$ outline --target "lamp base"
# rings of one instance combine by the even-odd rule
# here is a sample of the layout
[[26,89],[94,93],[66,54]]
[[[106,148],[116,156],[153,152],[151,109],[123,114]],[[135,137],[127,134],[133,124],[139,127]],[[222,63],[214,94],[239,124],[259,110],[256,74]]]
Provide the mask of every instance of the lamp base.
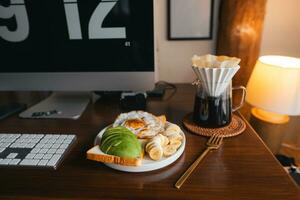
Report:
[[275,113],[270,112],[257,108],[252,108],[251,111],[252,115],[257,118],[263,121],[268,122],[274,124],[284,124],[288,122],[289,120],[289,116]]

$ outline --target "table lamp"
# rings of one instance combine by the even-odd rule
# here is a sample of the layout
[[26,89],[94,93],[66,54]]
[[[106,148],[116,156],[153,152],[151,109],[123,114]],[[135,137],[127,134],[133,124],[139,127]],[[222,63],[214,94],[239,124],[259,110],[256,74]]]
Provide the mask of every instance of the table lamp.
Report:
[[251,111],[252,115],[257,118],[264,121],[275,124],[283,124],[289,121],[289,115],[300,115],[300,59],[291,57],[272,55],[260,57],[257,62],[247,85],[247,94],[246,101],[254,107]]

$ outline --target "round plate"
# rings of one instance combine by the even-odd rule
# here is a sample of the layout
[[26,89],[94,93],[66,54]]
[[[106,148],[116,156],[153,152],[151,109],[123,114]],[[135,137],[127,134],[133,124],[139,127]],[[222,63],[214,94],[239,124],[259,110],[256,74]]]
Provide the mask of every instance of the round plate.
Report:
[[[169,157],[164,157],[160,160],[159,161],[155,161],[149,158],[149,157],[146,153],[142,161],[142,165],[140,166],[126,166],[115,164],[107,163],[103,163],[106,165],[111,168],[121,171],[128,172],[145,172],[160,169],[169,165],[176,161],[183,153],[185,148],[186,140],[185,135],[181,130],[181,134],[183,137],[182,145],[179,147],[176,153]],[[100,131],[100,132],[96,137],[94,143],[95,145],[99,145],[101,140],[101,138],[107,128],[111,126],[112,125],[110,125]],[[167,124],[172,124],[169,122],[167,122]]]

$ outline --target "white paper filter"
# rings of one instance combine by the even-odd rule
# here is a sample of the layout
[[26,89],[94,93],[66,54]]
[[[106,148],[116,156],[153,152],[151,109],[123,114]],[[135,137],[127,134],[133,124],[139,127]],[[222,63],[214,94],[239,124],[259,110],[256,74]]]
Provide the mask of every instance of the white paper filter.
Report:
[[[194,56],[193,59],[193,65],[192,67],[198,79],[203,85],[203,86],[208,94],[208,95],[216,97],[220,96],[225,90],[231,82],[231,81],[233,77],[239,69],[240,67],[238,64],[240,60],[235,58],[230,60],[229,61],[230,57],[225,57],[229,59],[226,60],[218,61],[218,56],[207,55],[205,56]],[[195,59],[197,59],[196,61],[195,63]]]

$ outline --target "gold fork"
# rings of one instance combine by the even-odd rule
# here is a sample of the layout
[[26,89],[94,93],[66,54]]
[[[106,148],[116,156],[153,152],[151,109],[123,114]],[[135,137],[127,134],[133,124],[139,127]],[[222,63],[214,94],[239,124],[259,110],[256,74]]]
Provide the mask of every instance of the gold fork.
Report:
[[211,136],[207,143],[206,142],[207,147],[205,150],[194,162],[185,172],[178,180],[175,185],[176,188],[179,189],[181,189],[180,188],[189,176],[190,176],[197,166],[210,150],[214,150],[218,149],[221,145],[223,138],[223,137],[217,134],[215,134]]

